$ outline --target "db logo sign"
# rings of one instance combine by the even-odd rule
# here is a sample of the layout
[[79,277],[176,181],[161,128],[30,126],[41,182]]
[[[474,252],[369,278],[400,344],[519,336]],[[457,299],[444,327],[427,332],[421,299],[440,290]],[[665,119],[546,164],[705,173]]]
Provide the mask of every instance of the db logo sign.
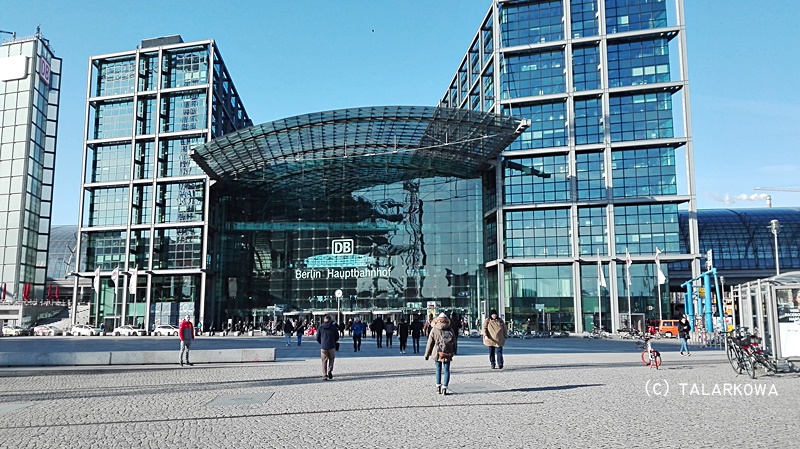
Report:
[[352,255],[354,248],[354,240],[350,239],[337,239],[332,241],[332,255]]

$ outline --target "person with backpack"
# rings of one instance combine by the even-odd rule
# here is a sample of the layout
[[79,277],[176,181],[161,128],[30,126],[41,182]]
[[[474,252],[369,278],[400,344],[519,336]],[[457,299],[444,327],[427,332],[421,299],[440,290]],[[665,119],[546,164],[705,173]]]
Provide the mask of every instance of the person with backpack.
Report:
[[442,313],[432,321],[424,356],[426,361],[433,353],[436,366],[436,385],[439,394],[448,395],[448,388],[450,377],[450,365],[455,351],[454,336],[450,326],[450,322],[445,313]]
[[504,364],[503,353],[503,348],[507,335],[507,329],[505,323],[499,318],[497,310],[491,310],[489,316],[482,325],[483,344],[490,348],[489,357],[490,364],[492,369],[503,369]]

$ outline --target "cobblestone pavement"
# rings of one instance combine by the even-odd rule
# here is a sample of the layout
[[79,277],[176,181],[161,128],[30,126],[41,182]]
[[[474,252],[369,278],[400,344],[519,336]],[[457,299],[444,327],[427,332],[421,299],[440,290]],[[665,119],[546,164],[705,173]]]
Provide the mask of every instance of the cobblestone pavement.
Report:
[[507,346],[504,370],[492,370],[477,344],[454,359],[450,387],[454,395],[436,395],[433,361],[425,361],[420,355],[383,352],[382,358],[342,349],[331,381],[323,381],[316,343],[304,342],[302,349],[283,348],[283,361],[262,364],[134,367],[0,369],[3,388],[0,397],[0,447],[24,448],[29,447],[262,447],[266,448],[343,447],[421,447],[436,441],[449,447],[693,447],[796,447],[795,415],[800,397],[800,377],[796,374],[761,375],[755,380],[734,373],[721,351],[698,352],[683,358],[665,346],[665,361],[659,370],[644,367],[635,351],[590,352],[594,342],[573,338],[562,353],[526,352],[518,342]]

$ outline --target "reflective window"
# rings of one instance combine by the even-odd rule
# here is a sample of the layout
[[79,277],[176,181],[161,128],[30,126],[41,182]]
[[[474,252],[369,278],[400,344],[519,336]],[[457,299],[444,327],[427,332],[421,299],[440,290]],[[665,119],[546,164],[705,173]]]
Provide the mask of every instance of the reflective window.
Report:
[[147,179],[153,177],[154,169],[154,150],[155,142],[151,141],[137,141],[136,146],[136,150],[134,156],[134,179]]
[[514,106],[504,105],[503,110],[505,115],[521,116],[531,119],[531,126],[524,131],[511,145],[508,149],[513,150],[563,146],[567,145],[566,102],[561,102],[522,106]]
[[161,116],[162,120],[161,129],[164,132],[168,132],[205,129],[207,125],[207,112],[206,95],[203,91],[185,94],[171,94],[162,96],[162,103]]
[[493,54],[494,49],[493,46],[494,42],[493,41],[492,14],[491,13],[484,23],[481,29],[482,40],[483,42],[484,64],[490,60]]
[[196,163],[189,155],[189,151],[195,146],[206,142],[204,137],[191,137],[190,138],[170,139],[161,139],[161,149],[159,157],[159,177],[166,177],[183,176],[194,175],[202,175],[204,173]]
[[163,65],[164,77],[163,88],[184,87],[208,83],[208,75],[209,53],[207,48],[199,48],[191,51],[183,49],[168,52],[164,57]]
[[103,271],[110,271],[119,266],[124,266],[125,257],[126,235],[126,231],[110,231],[106,232],[92,232],[86,233],[86,256],[85,265],[81,271],[93,271],[98,267]]
[[604,156],[603,152],[593,152],[591,153],[576,153],[576,169],[577,191],[578,200],[589,200],[606,199]]
[[[507,205],[520,204],[564,202],[570,200],[570,191],[568,158],[566,154],[525,158],[510,159],[505,163],[504,178],[505,195],[504,200]],[[525,169],[533,168],[540,173],[549,174],[551,177],[545,178],[532,174]]]
[[140,55],[139,76],[139,82],[138,91],[149,91],[158,89],[157,83],[158,79],[158,53],[153,54],[144,54]]
[[564,39],[563,24],[563,8],[561,0],[555,1],[545,1],[528,4],[512,4],[501,6],[500,15],[501,38],[504,47],[554,41]]
[[202,228],[198,227],[191,228],[166,229],[160,228],[155,230],[153,269],[190,268],[201,268],[202,242]]
[[[138,267],[141,269],[145,269],[150,268],[149,262],[150,242],[150,230],[131,230],[129,261],[131,266]],[[143,277],[139,276],[141,280]]]
[[673,123],[671,94],[667,92],[623,96],[613,96],[609,99],[610,107],[610,118],[611,138],[612,142],[666,138],[673,138]]
[[115,188],[102,188],[86,190],[86,194],[89,202],[88,215],[88,226],[114,226],[127,224],[129,195],[127,187],[117,187]]
[[677,195],[677,186],[674,147],[627,150],[613,150],[612,155],[612,168],[613,190],[614,197],[646,197],[664,195]]
[[594,208],[582,208],[578,210],[578,219],[579,251],[580,255],[606,255],[608,252],[607,212],[605,207],[598,207]]
[[606,0],[606,26],[608,34],[664,27],[668,26],[667,19],[666,0]]
[[98,61],[96,71],[97,76],[95,96],[101,96],[133,93],[136,80],[136,75],[135,60],[131,57],[130,59]]
[[615,206],[614,210],[616,254],[624,254],[627,246],[631,254],[654,254],[656,246],[666,253],[679,253],[678,205],[672,204],[646,204],[648,205]]
[[583,100],[575,100],[574,105],[575,116],[574,123],[574,129],[576,145],[581,145],[602,143],[604,138],[604,131],[602,121],[602,102],[600,98],[592,98]]
[[573,60],[573,86],[576,91],[590,90],[601,88],[600,53],[598,46],[592,46],[588,47],[574,47],[572,56]]
[[599,34],[598,27],[598,7],[597,0],[571,0],[570,8],[571,12],[572,34],[572,38],[579,38],[589,36],[595,36]]
[[670,74],[668,42],[666,39],[656,39],[658,40],[626,42],[608,45],[608,74],[610,87],[615,87],[657,83],[670,81]]
[[484,100],[484,104],[483,111],[489,111],[493,109],[495,97],[494,86],[494,74],[493,65],[494,64],[490,63],[487,69],[482,77],[482,81]]
[[[511,307],[506,319],[510,321],[517,327],[522,327],[529,317],[538,325],[539,329],[550,329],[556,331],[574,332],[574,309],[572,268],[569,264],[565,266],[516,266],[508,268],[505,273],[505,296],[509,300]],[[543,307],[542,311],[536,309],[537,304]]]
[[109,144],[89,146],[87,153],[93,159],[87,164],[86,179],[87,183],[126,180],[130,178],[130,161],[131,157],[130,144]]
[[122,100],[118,101],[111,101],[92,104],[92,110],[94,118],[92,138],[97,139],[121,137],[131,136],[133,128],[133,103],[129,100]]
[[138,101],[137,112],[137,119],[136,131],[138,135],[154,134],[156,128],[155,124],[157,120],[156,113],[156,97],[140,97]]
[[566,86],[564,68],[564,54],[562,50],[525,54],[506,55],[502,64],[501,82],[504,87],[504,98],[508,97],[515,98],[529,96],[545,95],[565,92]]
[[134,185],[133,190],[133,197],[131,207],[131,224],[135,225],[140,224],[147,224],[151,223],[152,205],[152,193],[153,189],[152,185],[149,184],[145,185]]
[[517,257],[535,257],[539,258],[554,257],[571,257],[569,209],[551,209],[547,210],[513,211],[505,213],[506,224],[506,257],[512,258]]
[[203,221],[204,191],[205,185],[203,181],[188,182],[163,184],[158,184],[157,211],[156,223],[184,222]]

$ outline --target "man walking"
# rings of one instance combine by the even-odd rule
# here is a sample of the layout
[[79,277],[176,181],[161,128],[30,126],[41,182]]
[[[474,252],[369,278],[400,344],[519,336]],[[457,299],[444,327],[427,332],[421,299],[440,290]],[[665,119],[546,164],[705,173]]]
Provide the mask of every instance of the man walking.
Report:
[[324,382],[333,378],[333,371],[335,356],[335,350],[339,336],[339,330],[329,314],[324,316],[323,321],[317,332],[316,339],[319,344],[321,349],[322,371]]
[[374,334],[377,336],[377,347],[382,349],[382,340],[385,324],[380,315],[373,321],[372,325]]
[[184,366],[184,354],[185,356],[185,363],[192,367],[194,365],[189,360],[189,354],[192,341],[195,337],[194,328],[189,315],[186,315],[184,320],[180,323],[179,327],[180,349],[180,365]]
[[419,316],[414,316],[413,322],[411,323],[410,327],[412,339],[412,343],[413,351],[415,354],[420,352],[420,340],[423,328],[423,324],[419,320]]
[[366,332],[367,324],[362,323],[360,317],[355,317],[352,323],[351,328],[354,348],[354,352],[357,352],[361,350],[362,337]]

